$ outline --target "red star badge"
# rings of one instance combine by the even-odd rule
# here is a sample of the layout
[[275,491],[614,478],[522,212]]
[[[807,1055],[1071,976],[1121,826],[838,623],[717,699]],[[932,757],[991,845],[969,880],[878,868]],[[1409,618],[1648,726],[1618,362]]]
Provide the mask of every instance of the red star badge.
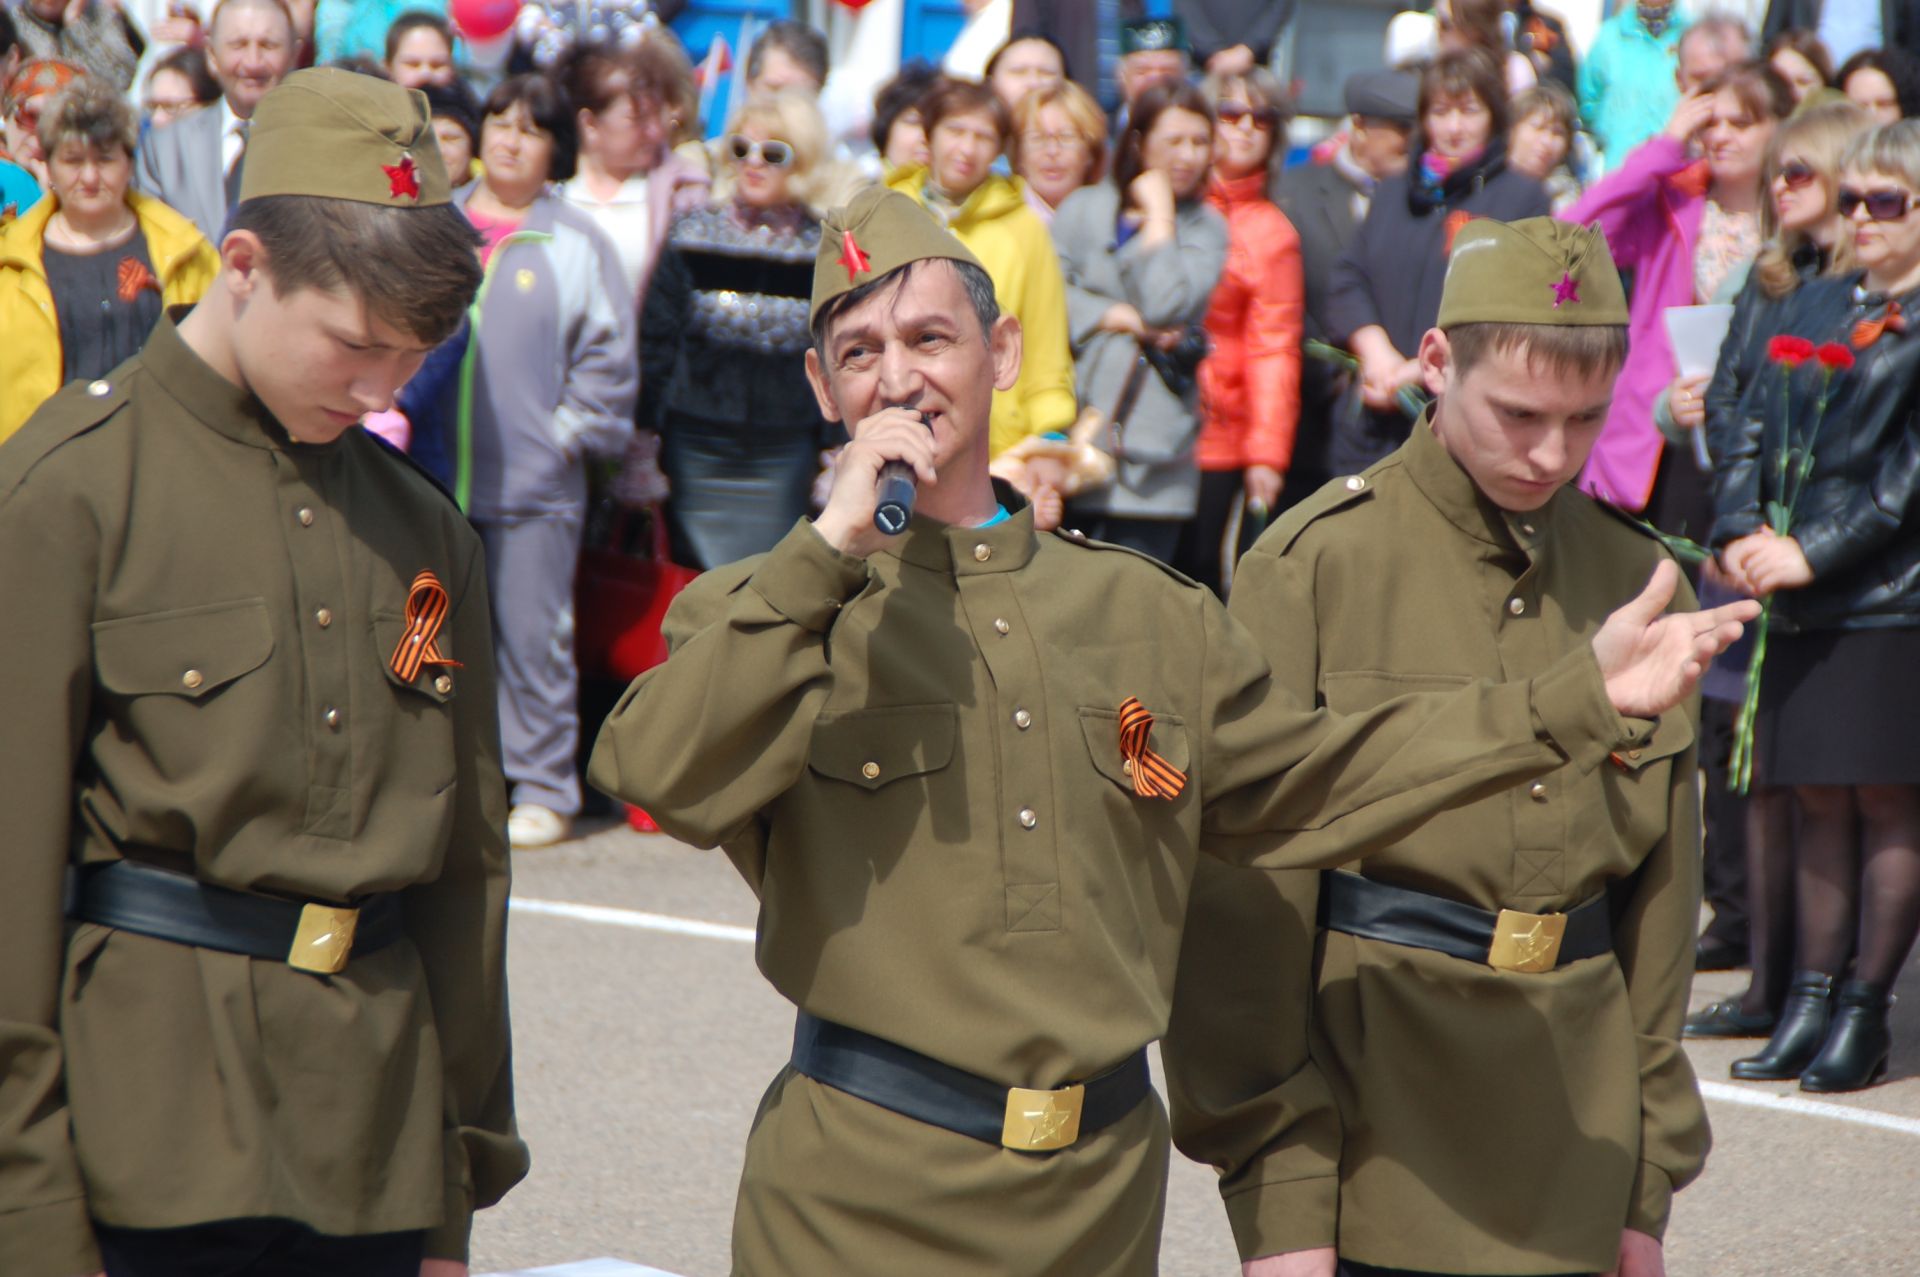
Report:
[[1579,304],[1581,301],[1576,280],[1571,276],[1570,272],[1565,272],[1561,280],[1551,285],[1554,295],[1553,307],[1557,309],[1565,303]]
[[421,195],[417,167],[412,156],[403,154],[398,164],[381,166],[390,183],[390,197],[397,199],[403,197],[410,199],[417,203]]
[[848,229],[843,236],[843,253],[836,262],[847,270],[850,284],[859,273],[871,273],[870,260],[858,244],[852,231]]

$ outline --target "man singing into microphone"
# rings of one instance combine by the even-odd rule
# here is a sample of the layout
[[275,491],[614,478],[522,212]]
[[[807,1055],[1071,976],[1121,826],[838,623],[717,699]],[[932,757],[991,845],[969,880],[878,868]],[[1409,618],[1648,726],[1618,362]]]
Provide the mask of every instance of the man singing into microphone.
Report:
[[[1022,340],[975,259],[908,197],[873,189],[827,217],[815,273],[808,372],[827,418],[854,423],[826,509],[765,555],[709,573],[680,596],[667,620],[672,658],[637,681],[602,731],[589,777],[697,847],[722,846],[761,899],[758,963],[798,1012],[793,1059],[768,1088],[748,1143],[734,1226],[735,1274],[1152,1274],[1156,1269],[1168,1151],[1167,1118],[1148,1086],[1144,1048],[1164,1031],[1189,884],[1199,852],[1266,866],[1335,865],[1403,836],[1440,808],[1566,766],[1587,770],[1638,744],[1755,607],[1663,616],[1678,576],[1668,564],[1582,648],[1532,680],[1394,700],[1352,719],[1307,711],[1274,685],[1255,644],[1208,592],[1141,555],[1034,528],[1032,512],[988,478],[988,421],[993,390],[1015,384]],[[906,461],[918,476],[917,513],[903,536],[875,531],[875,484],[886,461]]]

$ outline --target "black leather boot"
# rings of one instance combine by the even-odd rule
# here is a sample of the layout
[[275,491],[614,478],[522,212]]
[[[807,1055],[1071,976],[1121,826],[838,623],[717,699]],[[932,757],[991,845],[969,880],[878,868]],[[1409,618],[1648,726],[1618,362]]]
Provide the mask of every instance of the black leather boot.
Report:
[[1765,1048],[1757,1055],[1734,1061],[1730,1075],[1738,1080],[1774,1081],[1795,1079],[1812,1062],[1827,1039],[1832,1014],[1835,977],[1812,971],[1796,973],[1775,1029]]
[[1888,986],[1849,980],[1839,987],[1832,1026],[1822,1050],[1801,1075],[1800,1089],[1810,1092],[1837,1092],[1861,1090],[1879,1081],[1887,1071],[1891,1040],[1888,1017],[1892,1000]]

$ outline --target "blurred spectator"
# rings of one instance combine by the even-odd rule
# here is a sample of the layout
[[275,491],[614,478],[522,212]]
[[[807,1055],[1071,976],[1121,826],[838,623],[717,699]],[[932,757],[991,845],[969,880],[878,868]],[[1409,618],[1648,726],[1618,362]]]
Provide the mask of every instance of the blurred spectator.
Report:
[[1920,44],[1920,9],[1910,0],[1776,0],[1768,0],[1761,30],[1763,40],[1770,42],[1781,33],[1794,28],[1818,36],[1833,62],[1842,63],[1863,50],[1887,47],[1911,49]]
[[930,143],[930,166],[899,171],[887,183],[930,209],[972,251],[993,280],[1002,312],[1019,320],[1023,334],[1022,364],[1014,388],[993,394],[989,451],[994,457],[1027,435],[1066,430],[1075,418],[1073,359],[1068,347],[1066,300],[1061,272],[1044,222],[1028,207],[1014,180],[993,172],[992,164],[1008,143],[1011,125],[1006,108],[990,87],[968,81],[944,81],[921,104]]
[[482,236],[486,273],[462,375],[455,492],[483,537],[494,618],[504,770],[513,790],[508,839],[516,849],[548,845],[565,837],[582,801],[574,761],[578,740],[577,672],[573,654],[573,583],[586,508],[588,459],[619,457],[630,437],[638,373],[634,309],[614,248],[591,219],[550,192],[547,183],[571,177],[575,160],[575,121],[563,94],[542,75],[521,75],[499,85],[485,102],[481,141],[482,176],[464,196],[463,209]]
[[1682,98],[1700,92],[1711,82],[1718,81],[1731,66],[1748,61],[1754,56],[1749,30],[1737,19],[1722,13],[1709,12],[1696,20],[1682,34],[1676,48],[1676,85]]
[[385,66],[392,81],[406,88],[423,88],[428,85],[449,86],[456,82],[452,30],[446,18],[435,12],[411,8],[398,17],[388,30],[384,45]]
[[559,80],[577,110],[581,159],[577,174],[560,188],[561,197],[589,214],[614,243],[636,312],[645,293],[646,282],[675,217],[705,203],[709,183],[704,173],[669,150],[680,126],[677,116],[684,100],[683,80],[690,84],[690,69],[674,43],[658,38],[626,51],[605,44],[576,46],[558,68]]
[[1502,0],[1437,0],[1435,11],[1437,22],[1437,51],[1480,49],[1501,66],[1509,94],[1518,94],[1538,82],[1538,74],[1532,61],[1514,48],[1510,33],[1512,21]]
[[219,270],[219,256],[192,225],[162,203],[129,191],[138,124],[132,106],[103,82],[85,77],[50,100],[38,124],[50,172],[50,195],[0,233],[0,328],[8,338],[0,344],[0,441],[17,430],[40,404],[67,381],[99,379],[141,349],[165,306],[196,303]]
[[1532,64],[1539,83],[1556,83],[1571,96],[1577,92],[1577,72],[1572,45],[1562,20],[1554,14],[1535,8],[1530,0],[1518,0],[1507,5],[1513,16],[1514,33],[1512,45],[1526,55]]
[[115,0],[18,0],[8,7],[24,58],[39,60],[60,60],[77,66],[121,92],[130,91],[145,40]]
[[1578,98],[1581,117],[1603,152],[1608,167],[1617,167],[1636,146],[1659,131],[1672,113],[1679,96],[1675,81],[1676,49],[1683,27],[1676,19],[1672,0],[1656,3],[1641,2],[1625,7],[1602,24],[1578,72]]
[[1444,53],[1421,73],[1417,154],[1406,174],[1381,182],[1357,237],[1335,268],[1330,309],[1335,330],[1360,361],[1359,411],[1338,422],[1329,452],[1333,474],[1358,473],[1405,442],[1412,424],[1400,392],[1420,385],[1420,370],[1410,354],[1436,319],[1453,232],[1469,217],[1490,217],[1505,221],[1546,214],[1551,206],[1540,182],[1508,166],[1506,147],[1508,104],[1498,63],[1479,50]]
[[213,73],[224,90],[220,108],[197,112],[168,125],[149,131],[141,142],[136,169],[136,185],[188,217],[210,239],[219,239],[239,192],[247,124],[260,100],[293,68],[295,36],[286,8],[279,0],[222,0],[207,28]]
[[1283,29],[1293,18],[1297,0],[1174,0],[1173,11],[1182,23],[1191,43],[1193,56],[1203,70],[1212,75],[1238,75],[1268,64]]
[[1773,36],[1766,44],[1765,60],[1788,85],[1793,92],[1796,105],[1804,102],[1810,93],[1832,85],[1834,76],[1833,62],[1825,46],[1815,34],[1807,30],[1787,29]]
[[463,82],[456,80],[451,86],[427,85],[420,89],[427,99],[432,124],[451,183],[457,189],[476,177],[474,160],[478,150],[479,108],[472,93]]
[[1554,212],[1562,210],[1580,195],[1581,187],[1570,166],[1571,152],[1577,128],[1576,108],[1572,97],[1555,82],[1544,82],[1514,97],[1510,110],[1509,161],[1512,168],[1543,183]]
[[151,127],[164,126],[217,101],[221,95],[219,84],[214,78],[203,50],[183,46],[156,62],[147,79],[143,105],[147,124]]
[[[1344,142],[1323,161],[1287,170],[1274,197],[1300,237],[1305,291],[1305,336],[1330,346],[1344,343],[1333,322],[1331,296],[1335,266],[1351,244],[1368,213],[1377,185],[1406,171],[1410,135],[1417,115],[1418,80],[1407,72],[1381,69],[1355,73],[1344,84],[1344,104],[1349,114]],[[1310,494],[1331,477],[1330,450],[1334,420],[1346,378],[1330,362],[1306,357],[1302,365],[1300,418],[1285,485],[1275,506],[1276,513]]]
[[390,30],[399,19],[410,12],[424,12],[444,17],[447,11],[447,0],[318,0],[314,18],[315,59],[319,64],[335,64],[349,57],[366,57],[385,62]]
[[[1228,254],[1203,324],[1211,348],[1197,372],[1201,426],[1196,452],[1200,484],[1196,516],[1183,534],[1174,566],[1225,596],[1224,555],[1235,561],[1262,529],[1283,488],[1298,419],[1303,321],[1303,286],[1299,235],[1267,195],[1271,180],[1284,161],[1286,93],[1264,66],[1240,73],[1208,76],[1203,88],[1217,118],[1207,200],[1228,222]],[[1244,512],[1235,543],[1226,545],[1235,498],[1243,498]]]
[[[1661,529],[1697,539],[1705,532],[1709,509],[1705,477],[1690,454],[1665,447],[1653,422],[1656,397],[1675,379],[1675,365],[1663,318],[1666,308],[1716,302],[1730,278],[1735,286],[1760,247],[1761,179],[1766,148],[1777,123],[1792,111],[1791,91],[1766,64],[1749,62],[1681,102],[1664,132],[1635,151],[1620,169],[1597,182],[1563,214],[1569,221],[1601,224],[1618,266],[1634,272],[1628,357],[1617,382],[1609,416],[1585,469],[1581,487],[1628,511],[1643,511]],[[1692,166],[1696,143],[1705,155],[1704,172]]]
[[1029,93],[1014,110],[1011,160],[1014,172],[1024,181],[1027,203],[1045,224],[1051,225],[1059,205],[1074,191],[1101,179],[1106,160],[1105,117],[1089,94],[1071,81]]
[[1183,24],[1177,19],[1142,18],[1124,23],[1121,28],[1117,82],[1123,106],[1128,109],[1149,89],[1164,84],[1184,82],[1191,69],[1190,49]]
[[751,95],[769,95],[788,90],[798,91],[810,97],[818,95],[827,78],[829,64],[827,43],[823,34],[805,22],[782,19],[771,24],[755,38],[748,56],[746,83]]
[[[1817,344],[1842,344],[1852,366],[1749,401],[1725,436],[1713,540],[1730,577],[1754,596],[1773,596],[1771,635],[1760,690],[1754,775],[1767,784],[1793,786],[1799,809],[1796,975],[1772,1037],[1760,1054],[1733,1063],[1732,1076],[1746,1080],[1798,1080],[1803,1092],[1853,1091],[1873,1085],[1888,1071],[1890,991],[1920,932],[1920,740],[1911,729],[1920,712],[1920,680],[1909,675],[1920,660],[1920,469],[1914,465],[1913,419],[1920,406],[1920,349],[1903,322],[1920,286],[1920,122],[1905,120],[1870,132],[1851,145],[1842,162],[1840,207],[1850,216],[1860,274],[1804,284],[1790,304],[1789,330]],[[1790,446],[1811,449],[1810,470],[1776,460]],[[1782,503],[1792,509],[1791,530],[1776,530]]]
[[876,94],[870,138],[880,159],[880,175],[884,177],[904,168],[928,163],[929,152],[920,102],[942,77],[933,65],[921,59],[909,63]]
[[1107,416],[1112,426],[1104,442],[1119,463],[1113,485],[1081,500],[1077,510],[1094,518],[1089,534],[1171,562],[1184,524],[1194,516],[1198,502],[1196,372],[1205,352],[1204,317],[1227,256],[1227,223],[1204,199],[1215,121],[1201,92],[1183,83],[1162,83],[1139,94],[1116,146],[1111,182],[1081,188],[1063,202],[1052,228],[1064,271],[1080,401]]
[[1847,59],[1836,75],[1835,83],[1848,98],[1863,109],[1879,124],[1888,124],[1920,114],[1920,59],[1900,48],[1866,49]]
[[86,73],[71,63],[47,60],[33,60],[21,64],[8,84],[0,110],[4,110],[7,153],[14,163],[26,170],[41,191],[47,186],[47,173],[38,132],[41,111],[54,96]]
[[717,203],[676,217],[648,289],[642,314],[640,426],[660,431],[671,492],[668,511],[677,560],[705,570],[768,550],[806,514],[820,451],[845,439],[822,418],[805,375],[812,270],[822,231],[812,203],[828,145],[824,123],[808,95],[791,92],[751,99],[732,119]]
[[1044,35],[1017,33],[991,55],[985,66],[985,79],[1010,112],[1015,111],[1027,93],[1050,88],[1065,83],[1065,55],[1060,46]]
[[1108,111],[1120,104],[1116,83],[1119,55],[1119,33],[1112,21],[1116,12],[1123,21],[1143,15],[1143,0],[1013,0],[1010,30],[1046,35],[1065,52],[1067,74]]

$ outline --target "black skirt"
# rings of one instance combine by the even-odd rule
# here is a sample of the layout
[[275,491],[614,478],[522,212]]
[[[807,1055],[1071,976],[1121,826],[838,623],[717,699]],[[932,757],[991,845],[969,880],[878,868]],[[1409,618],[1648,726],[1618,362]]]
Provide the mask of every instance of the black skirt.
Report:
[[1920,784],[1920,628],[1872,628],[1769,635],[1756,724],[1755,778],[1769,785],[1819,785]]

